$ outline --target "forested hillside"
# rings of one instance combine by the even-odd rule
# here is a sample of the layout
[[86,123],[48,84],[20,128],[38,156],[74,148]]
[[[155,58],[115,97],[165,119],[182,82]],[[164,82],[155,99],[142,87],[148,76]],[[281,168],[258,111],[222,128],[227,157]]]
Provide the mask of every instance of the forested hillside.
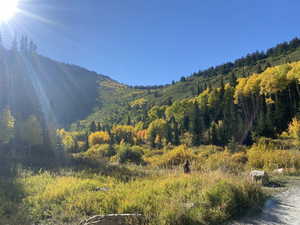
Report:
[[41,120],[45,120],[50,121],[61,127],[66,126],[72,122],[84,118],[91,113],[97,102],[97,97],[101,97],[97,91],[103,86],[110,85],[118,85],[118,83],[105,76],[87,70],[77,66],[61,63],[50,59],[40,55],[36,52],[36,46],[27,40],[24,36],[21,40],[15,40],[11,49],[6,49],[0,46],[0,109],[9,108],[17,119],[24,120],[31,115],[35,115]]
[[[141,117],[145,117],[146,111],[150,110],[153,106],[171,105],[175,101],[197,96],[208,88],[217,87],[221,87],[222,83],[234,82],[237,78],[250,76],[254,73],[260,73],[270,67],[300,60],[300,40],[296,38],[291,41],[282,43],[273,48],[271,48],[264,52],[256,52],[231,62],[194,73],[189,76],[183,77],[180,80],[169,85],[159,86],[127,86],[109,93],[103,89],[99,92],[98,99],[101,104],[96,108],[95,113],[91,114],[87,119],[81,122],[82,125],[87,126],[93,121],[104,123],[106,125],[111,126],[114,124],[128,124],[128,117],[131,123],[136,123],[140,121]],[[73,126],[75,130],[79,126]]]

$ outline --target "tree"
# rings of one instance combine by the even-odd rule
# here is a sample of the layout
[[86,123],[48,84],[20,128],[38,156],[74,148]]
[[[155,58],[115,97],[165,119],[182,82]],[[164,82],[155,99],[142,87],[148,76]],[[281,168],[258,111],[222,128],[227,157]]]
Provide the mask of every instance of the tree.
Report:
[[43,143],[43,132],[41,124],[37,117],[35,115],[31,115],[24,123],[22,126],[21,133],[21,137],[24,142],[31,146],[44,144]]
[[0,32],[0,48],[4,46],[3,45],[2,34]]
[[230,86],[235,87],[237,84],[237,79],[234,73],[231,73],[230,78]]
[[134,144],[135,130],[133,126],[125,125],[117,125],[112,128],[112,135],[115,142],[119,144],[119,143],[124,142],[128,144]]
[[97,131],[99,132],[92,133],[88,138],[89,146],[93,146],[93,145],[109,143],[110,139],[110,137],[108,133],[103,131]]
[[67,135],[62,138],[62,143],[65,151],[70,153],[74,153],[77,152],[77,145],[76,141],[73,136],[69,135]]
[[167,142],[171,142],[170,138],[168,134],[168,128],[169,130],[168,124],[165,120],[161,119],[158,119],[154,121],[150,123],[150,124],[147,131],[148,137],[149,142],[152,147],[159,147],[155,145],[160,139],[160,144],[164,138],[166,141]]
[[11,112],[9,108],[5,108],[1,115],[0,122],[0,141],[3,143],[8,143],[14,138],[15,134],[15,119]]
[[17,50],[18,52],[18,44],[17,37],[15,34],[14,40],[13,38],[11,50],[16,52]]
[[26,36],[22,36],[20,42],[20,50],[23,52],[27,52],[28,50],[28,38]]
[[296,118],[293,118],[292,122],[289,124],[288,131],[290,135],[291,136],[297,140],[299,143],[300,139],[300,120]]
[[29,44],[29,52],[32,53],[36,53],[37,51],[37,45],[31,40]]
[[192,145],[200,145],[201,140],[200,137],[202,129],[201,118],[200,110],[199,109],[198,104],[194,103],[192,106],[192,112],[190,120],[190,124],[189,126],[191,131],[192,137]]
[[92,121],[91,124],[90,122],[89,131],[93,133],[93,132],[97,131],[97,127],[95,121]]
[[153,121],[157,119],[165,119],[165,114],[166,106],[155,106],[151,108],[148,112],[148,116],[150,119],[150,121]]

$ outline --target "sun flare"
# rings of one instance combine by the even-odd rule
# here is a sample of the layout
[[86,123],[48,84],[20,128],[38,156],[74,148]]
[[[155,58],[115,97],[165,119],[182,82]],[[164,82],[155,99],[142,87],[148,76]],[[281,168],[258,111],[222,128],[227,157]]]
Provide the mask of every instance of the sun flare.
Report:
[[7,21],[13,17],[17,11],[18,4],[18,0],[1,0],[0,3],[0,22]]

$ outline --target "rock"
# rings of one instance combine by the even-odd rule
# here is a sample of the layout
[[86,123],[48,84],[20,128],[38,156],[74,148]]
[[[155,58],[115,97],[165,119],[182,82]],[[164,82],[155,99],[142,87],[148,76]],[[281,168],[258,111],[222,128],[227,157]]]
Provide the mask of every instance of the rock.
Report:
[[83,221],[78,225],[142,225],[143,218],[141,214],[111,214],[107,215],[97,215]]
[[283,174],[285,170],[283,169],[285,168],[278,168],[280,169],[276,169],[272,172],[279,174]]
[[259,182],[259,180],[262,184],[263,185],[267,185],[269,183],[269,179],[268,174],[264,171],[257,170],[253,170],[250,172],[250,176],[253,182]]
[[110,189],[106,187],[99,187],[95,188],[95,191],[109,191]]
[[185,203],[184,206],[184,208],[189,209],[193,208],[195,205],[194,203],[190,202],[189,203]]

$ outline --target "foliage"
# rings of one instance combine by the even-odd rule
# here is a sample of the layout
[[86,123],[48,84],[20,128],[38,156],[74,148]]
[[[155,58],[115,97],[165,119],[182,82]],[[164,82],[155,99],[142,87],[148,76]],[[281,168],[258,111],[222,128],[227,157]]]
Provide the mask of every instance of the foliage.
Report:
[[122,164],[125,163],[134,163],[138,165],[143,163],[143,158],[142,160],[143,152],[143,151],[141,147],[137,146],[131,146],[124,144],[120,144],[122,145],[116,146],[117,152],[116,159],[117,157],[118,162]]
[[164,140],[167,142],[169,141],[168,130],[169,129],[168,125],[166,121],[162,119],[158,119],[150,123],[150,124],[147,131],[149,141],[151,146],[155,147],[156,146],[158,147],[162,145],[162,141]]
[[23,141],[29,145],[39,145],[43,144],[43,132],[40,121],[39,121],[37,117],[33,115],[32,115],[22,124],[21,133],[21,137]]
[[186,162],[186,160],[188,160],[193,161],[197,159],[197,156],[189,149],[186,146],[182,145],[181,145],[170,151],[169,151],[162,155],[153,156],[148,158],[145,158],[145,161],[149,163],[154,166],[165,168],[172,168],[172,167],[180,165]]
[[299,142],[300,140],[300,123],[299,119],[295,118],[294,117],[292,121],[289,125],[288,130],[289,134]]
[[102,161],[107,160],[107,162],[109,158],[115,155],[116,155],[116,150],[111,145],[107,144],[103,144],[101,145],[97,144],[92,146],[85,152],[83,152],[78,154],[72,155],[76,158],[80,158],[89,160],[94,161]]
[[300,155],[299,151],[289,150],[275,150],[277,149],[270,150],[265,148],[261,148],[259,145],[255,145],[247,152],[248,158],[248,166],[251,168],[263,169],[272,170],[279,168],[289,168],[300,169]]
[[135,140],[135,130],[133,126],[125,125],[117,125],[112,128],[112,135],[114,139],[115,143],[120,144],[121,142],[130,143],[128,144],[133,144]]
[[12,111],[8,108],[4,109],[0,118],[0,141],[4,143],[8,143],[14,138],[15,132],[15,119],[11,112]]
[[89,135],[88,142],[89,140],[89,145],[91,146],[99,144],[104,144],[109,142],[110,141],[110,137],[108,133],[103,131],[100,131],[93,133]]

